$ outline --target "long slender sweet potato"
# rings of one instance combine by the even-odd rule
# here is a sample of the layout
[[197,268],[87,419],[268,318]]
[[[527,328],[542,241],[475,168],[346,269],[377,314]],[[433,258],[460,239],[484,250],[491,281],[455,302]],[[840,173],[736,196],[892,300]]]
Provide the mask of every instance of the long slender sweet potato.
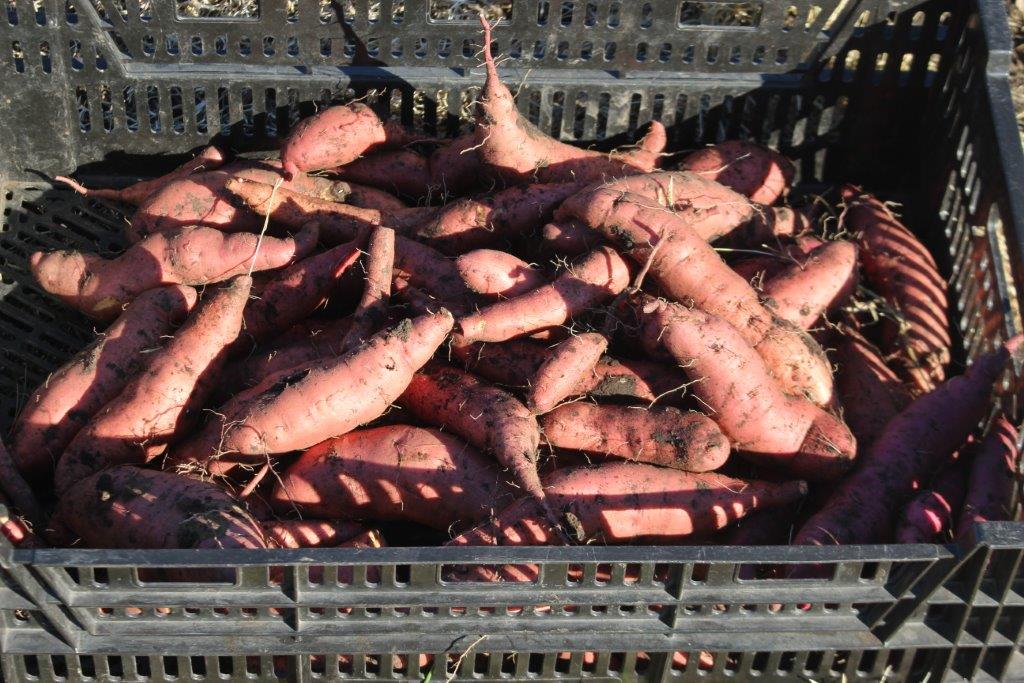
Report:
[[187,228],[163,234],[155,234],[132,246],[116,258],[106,260],[98,255],[74,251],[36,252],[30,258],[31,271],[44,290],[73,307],[97,319],[110,319],[118,315],[124,306],[145,290],[168,284],[205,285],[226,280],[240,274],[280,268],[310,253],[316,247],[318,232],[316,225],[305,226],[294,238],[259,237],[248,233],[226,234],[212,228]]
[[240,276],[206,297],[163,349],[154,353],[142,371],[75,436],[58,462],[55,475],[56,491],[61,494],[95,472],[111,464],[140,464],[163,452],[169,442],[189,428],[195,421],[223,366],[231,345],[238,336],[252,281],[249,276]]
[[724,464],[730,454],[730,444],[712,420],[697,412],[683,412],[669,406],[647,409],[576,402],[560,406],[539,418],[544,439],[552,446],[619,458],[693,472],[712,471]]
[[427,158],[413,150],[402,149],[376,152],[359,158],[331,170],[332,174],[346,180],[382,189],[392,193],[414,198],[423,198],[429,193],[431,182],[430,171]]
[[81,537],[85,546],[95,548],[267,548],[266,542],[259,524],[227,493],[213,484],[174,474],[141,469],[130,465],[119,465],[95,474],[59,497],[55,517]]
[[304,171],[330,169],[350,163],[369,151],[381,147],[399,147],[416,139],[393,122],[385,122],[369,107],[361,103],[351,103],[344,105],[330,107],[300,122],[291,133],[281,149],[281,159],[286,173],[289,177]]
[[918,394],[929,391],[945,378],[945,365],[950,361],[950,344],[947,293],[947,286],[931,255],[918,238],[899,222],[882,202],[852,186],[846,186],[840,191],[846,204],[840,223],[855,236],[859,248],[865,279],[872,289],[888,301],[905,320],[905,326],[887,322],[883,330],[885,337],[883,347],[887,353],[899,352],[901,374],[914,385]]
[[723,320],[702,311],[667,302],[647,299],[642,305],[643,343],[649,354],[671,357],[694,382],[690,389],[710,411],[722,430],[744,457],[754,462],[778,466],[799,477],[812,480],[834,480],[844,475],[853,464],[856,453],[855,439],[841,420],[802,398],[786,395],[772,379],[763,360],[736,329]]
[[70,178],[58,176],[54,179],[65,183],[77,192],[89,197],[117,201],[133,205],[138,205],[145,201],[149,196],[174,180],[199,172],[213,170],[224,164],[225,160],[224,154],[217,147],[209,146],[200,151],[195,157],[168,173],[157,178],[137,182],[127,187],[116,189],[89,189]]
[[31,487],[19,471],[10,452],[4,443],[0,440],[0,494],[1,502],[9,501],[20,514],[35,526],[42,524],[44,519],[41,507]]
[[664,126],[655,120],[636,150],[610,154],[578,148],[560,142],[544,134],[520,115],[510,91],[501,81],[491,52],[491,28],[486,19],[480,18],[484,28],[483,48],[487,77],[479,98],[476,131],[477,155],[484,170],[495,178],[510,184],[533,182],[593,182],[624,175],[651,172],[656,166],[668,139]]
[[242,336],[259,340],[264,339],[286,326],[296,323],[306,318],[324,302],[339,277],[356,262],[360,252],[355,244],[344,244],[308,257],[277,273],[274,278],[264,284],[245,307]]
[[271,495],[271,505],[280,510],[297,509],[304,514],[339,519],[407,520],[445,531],[456,524],[471,525],[484,519],[497,507],[503,507],[514,499],[517,490],[506,481],[497,464],[458,438],[437,430],[401,425],[394,425],[354,431],[311,447],[285,472]]
[[431,155],[428,162],[432,192],[440,194],[442,198],[464,195],[482,187],[482,173],[479,160],[474,149],[477,145],[475,133],[471,132],[439,146]]
[[805,332],[773,317],[762,305],[750,284],[730,269],[716,252],[679,214],[643,197],[605,189],[584,196],[594,197],[594,205],[607,206],[606,213],[593,213],[589,205],[578,205],[581,195],[575,195],[563,205],[618,247],[636,263],[649,268],[648,272],[666,296],[678,302],[689,302],[733,325],[764,359],[777,382],[790,393],[805,394],[815,403],[825,405],[832,399],[831,369],[822,350]]
[[974,452],[966,495],[962,510],[953,509],[953,514],[958,516],[956,527],[957,539],[964,540],[971,538],[975,524],[987,521],[998,521],[1011,519],[1010,503],[1016,485],[1016,473],[1018,465],[1018,430],[1002,414],[993,422],[987,435],[978,445]]
[[953,529],[955,517],[960,511],[966,494],[967,484],[966,480],[967,470],[961,461],[948,467],[936,477],[929,489],[917,495],[905,506],[897,523],[895,538],[898,543],[928,543],[938,540],[942,542],[948,541]]
[[599,235],[577,219],[566,219],[544,225],[541,232],[543,243],[549,251],[559,255],[576,256],[581,255],[597,247],[602,241]]
[[590,307],[608,300],[624,290],[629,283],[629,267],[613,248],[600,247],[576,263],[549,284],[535,289],[519,297],[495,303],[480,311],[461,317],[459,321],[461,332],[467,341],[502,341],[564,323]]
[[350,350],[367,339],[386,322],[394,268],[395,234],[392,229],[378,226],[369,234],[365,267],[365,284],[363,294],[351,319],[352,324],[341,346],[344,351]]
[[854,330],[844,328],[844,335],[837,348],[835,357],[838,367],[836,387],[845,420],[856,438],[861,452],[866,452],[881,434],[890,420],[903,410],[911,401],[910,393],[893,371],[885,364],[876,348]]
[[536,419],[525,406],[508,393],[485,383],[464,371],[432,362],[427,364],[415,375],[398,403],[421,421],[450,430],[485,453],[492,456],[510,470],[515,481],[530,496],[541,499],[543,495],[537,470],[537,461],[540,436]]
[[[545,479],[545,491],[553,508],[562,512],[567,518],[566,525],[576,530],[577,540],[613,543],[645,542],[654,543],[673,543],[692,537],[701,538],[723,528],[754,510],[783,506],[801,499],[807,492],[807,482],[792,481],[779,484],[734,478],[715,473],[693,473],[630,462],[612,462],[589,468],[583,467],[560,470]],[[546,521],[533,508],[533,501],[519,500],[493,520],[453,540],[449,545],[544,545],[558,543]]]
[[368,532],[364,525],[355,522],[340,520],[304,519],[300,520],[270,520],[261,522],[262,533],[270,545],[285,548],[307,548],[336,546]]
[[679,167],[716,181],[748,197],[754,202],[771,205],[790,188],[796,169],[789,160],[774,150],[755,143],[738,140],[729,140],[688,154],[680,163]]
[[528,408],[535,414],[543,414],[550,411],[563,400],[573,396],[581,383],[593,369],[607,349],[608,340],[601,334],[591,332],[573,335],[550,349],[547,356],[534,374],[529,379],[529,387],[526,393],[525,402]]
[[520,237],[531,233],[548,221],[559,204],[582,187],[580,183],[567,182],[513,187],[485,197],[462,199],[447,205],[438,215],[422,223],[416,230],[416,235],[445,252],[455,254],[492,244],[499,240]]
[[455,261],[462,278],[468,287],[476,293],[491,299],[517,297],[548,282],[542,273],[517,257],[504,251],[485,249],[480,249],[461,254]]
[[220,410],[201,432],[177,449],[170,460],[171,464],[197,462],[205,466],[213,460],[223,459],[228,467],[234,462],[263,462],[270,455],[308,448],[330,437],[343,434],[380,416],[406,389],[414,374],[433,354],[453,327],[453,317],[443,310],[438,313],[405,320],[371,338],[367,343],[343,355],[315,361],[269,376],[253,389],[239,394]]
[[1018,354],[1024,336],[1017,336],[996,351],[979,357],[964,374],[948,380],[933,391],[918,398],[892,420],[862,459],[860,466],[835,491],[824,507],[805,523],[795,538],[797,544],[836,545],[881,542],[891,535],[893,517],[897,508],[930,473],[959,447],[988,411],[993,384],[1002,373],[1011,355]]
[[806,259],[792,265],[765,281],[762,292],[766,299],[766,307],[780,317],[803,329],[809,329],[825,314],[844,304],[855,291],[857,283],[857,247],[850,242],[832,241],[815,248]]
[[190,287],[171,285],[150,290],[139,295],[97,339],[51,375],[29,398],[15,421],[11,435],[11,452],[18,469],[32,479],[37,479],[51,472],[57,460],[73,437],[104,405],[117,396],[148,359],[144,351],[157,347],[162,336],[171,332],[174,325],[180,322],[196,302],[196,291]]

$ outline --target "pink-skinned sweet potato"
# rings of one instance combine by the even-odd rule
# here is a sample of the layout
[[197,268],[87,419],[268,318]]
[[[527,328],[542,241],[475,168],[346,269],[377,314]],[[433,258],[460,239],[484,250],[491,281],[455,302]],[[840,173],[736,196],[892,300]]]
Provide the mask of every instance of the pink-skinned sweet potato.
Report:
[[657,166],[667,141],[664,125],[654,121],[645,137],[633,151],[612,154],[579,148],[562,143],[544,134],[520,114],[510,90],[501,82],[491,51],[491,28],[486,19],[480,18],[484,28],[483,48],[487,77],[479,98],[476,125],[476,153],[483,169],[494,178],[509,184],[565,182],[594,182],[625,175],[650,172]]
[[846,422],[857,439],[858,447],[865,453],[881,434],[890,420],[903,410],[910,403],[911,394],[899,378],[885,363],[878,350],[854,330],[844,328],[844,336],[837,346],[835,357],[838,366],[836,389]]
[[774,150],[755,143],[738,140],[729,140],[688,154],[680,163],[679,168],[693,172],[715,181],[748,197],[755,202],[767,205],[773,204],[790,188],[796,169],[789,160]]
[[313,361],[269,376],[252,389],[239,393],[216,413],[204,429],[176,449],[168,464],[197,463],[206,467],[219,459],[218,470],[229,469],[236,462],[263,463],[268,456],[308,448],[328,438],[346,433],[380,416],[406,389],[416,372],[435,352],[452,328],[454,318],[444,309],[438,313],[405,320],[379,333],[362,345],[343,355]]
[[62,494],[92,474],[112,464],[141,464],[162,453],[170,442],[187,431],[195,422],[202,407],[213,389],[230,349],[241,328],[243,313],[252,284],[252,278],[242,275],[207,295],[189,318],[163,348],[150,354],[149,361],[136,377],[74,437],[58,462],[54,478],[56,491]]
[[929,489],[918,494],[904,507],[896,526],[895,540],[899,543],[930,543],[936,541],[945,542],[950,539],[956,517],[961,509],[966,493],[967,486],[966,477],[968,471],[963,462],[958,462],[949,466],[936,477]]
[[395,232],[389,228],[378,226],[372,230],[368,238],[366,259],[364,263],[365,275],[365,284],[361,298],[351,318],[351,326],[342,344],[343,351],[348,351],[369,338],[387,322],[387,309],[389,304],[394,267],[395,253]]
[[525,398],[525,405],[535,414],[543,414],[552,410],[562,401],[573,396],[581,383],[592,371],[608,347],[608,339],[599,333],[589,332],[571,335],[565,340],[550,348],[545,358],[534,374],[528,378],[528,387]]
[[523,404],[510,394],[482,381],[465,371],[431,362],[416,373],[405,392],[398,401],[401,406],[420,421],[451,431],[496,460],[511,471],[512,478],[530,496],[541,499],[543,495],[537,470],[537,461],[540,436],[536,419]]
[[456,265],[462,278],[470,290],[489,299],[513,298],[545,284],[547,280],[541,271],[515,256],[503,251],[488,249],[478,249],[460,255],[456,260]]
[[375,209],[387,214],[393,214],[409,207],[407,203],[385,191],[375,188],[346,182],[349,190],[344,198],[345,203],[358,208]]
[[394,122],[385,122],[369,107],[361,103],[352,103],[327,108],[300,122],[289,135],[281,150],[281,158],[286,174],[290,177],[300,172],[330,169],[350,163],[371,150],[383,147],[400,147],[416,139]]
[[672,407],[641,408],[595,404],[583,401],[561,405],[539,418],[543,438],[553,447],[574,450],[693,472],[704,472],[718,469],[729,457],[730,445],[718,426],[709,418],[698,412],[684,412]]
[[577,219],[567,219],[556,222],[548,223],[543,226],[541,234],[543,242],[548,251],[557,254],[569,256],[576,256],[581,255],[597,247],[602,241],[599,235]]
[[72,488],[58,499],[55,517],[81,538],[86,548],[266,548],[267,544],[259,524],[228,494],[214,484],[171,473],[141,469],[130,465],[118,465],[97,473]]
[[887,320],[883,326],[883,348],[888,355],[896,353],[900,361],[899,372],[913,384],[917,393],[928,392],[945,378],[945,366],[949,363],[951,343],[949,329],[947,285],[930,253],[914,234],[898,221],[883,203],[853,186],[844,186],[840,192],[846,205],[839,222],[852,234],[858,244],[865,280],[869,287],[887,301],[906,322],[902,325]]
[[948,380],[931,392],[920,396],[890,421],[883,432],[861,459],[860,466],[838,486],[823,508],[805,522],[794,540],[796,544],[839,545],[883,542],[891,537],[893,518],[898,508],[930,474],[958,448],[990,409],[993,384],[1002,373],[1011,357],[1019,353],[1024,336],[1017,336],[995,351],[978,357],[964,374]]
[[187,228],[151,236],[135,244],[114,259],[105,259],[97,255],[69,250],[33,253],[29,261],[33,274],[44,290],[85,314],[105,321],[117,316],[126,305],[142,292],[162,285],[181,284],[197,286],[217,283],[245,273],[281,268],[311,253],[317,244],[318,230],[314,224],[304,228],[293,238],[275,238],[247,233],[227,234],[211,228]]
[[323,442],[307,450],[282,476],[271,495],[271,505],[280,510],[298,509],[302,514],[337,519],[359,519],[413,521],[446,532],[454,525],[470,525],[480,522],[495,510],[513,501],[517,492],[507,481],[498,464],[455,436],[436,430],[403,425],[393,425],[355,431]]
[[988,433],[974,449],[966,495],[961,510],[954,509],[953,514],[958,517],[956,528],[957,539],[964,541],[972,537],[974,524],[989,521],[999,521],[1012,519],[1010,505],[1017,484],[1018,450],[1019,431],[1001,413],[993,422]]
[[805,262],[814,250],[827,243],[816,236],[804,235],[792,238],[792,242],[787,244],[780,250],[749,257],[730,263],[730,267],[737,273],[749,281],[763,282],[779,274],[791,266],[799,265]]
[[164,335],[169,334],[195,304],[197,294],[193,288],[179,285],[154,288],[140,294],[98,338],[50,376],[28,399],[14,423],[11,434],[11,452],[18,469],[34,481],[48,475],[72,438],[102,407],[119,394],[130,379],[135,376],[148,359],[147,351],[159,346]]
[[755,246],[764,243],[772,243],[777,238],[787,238],[802,235],[811,229],[814,223],[812,217],[806,210],[787,207],[774,207],[754,204],[754,215],[749,224],[738,233],[748,245]]
[[331,170],[332,174],[342,179],[381,189],[394,194],[415,198],[425,197],[429,192],[431,181],[428,159],[415,151],[406,149],[379,151],[359,158]]
[[688,381],[685,374],[678,367],[643,359],[619,358],[604,355],[598,362],[581,380],[574,393],[601,398],[632,399],[648,404],[659,402],[670,402],[678,399],[684,393]]
[[[665,296],[677,302],[687,302],[724,320],[735,327],[746,341],[762,356],[775,380],[789,393],[806,396],[819,405],[828,404],[832,397],[831,369],[823,351],[804,331],[774,317],[761,303],[750,283],[730,269],[718,254],[681,215],[652,200],[607,189],[584,195],[595,198],[591,204],[579,205],[580,193],[570,198],[561,208],[570,210],[620,249],[638,266],[648,267],[648,276],[653,279]],[[593,213],[592,206],[606,206],[606,212]]]
[[309,548],[338,546],[368,531],[364,525],[352,521],[316,519],[284,520],[273,519],[261,522],[262,531],[269,545],[284,548]]
[[815,325],[823,315],[846,303],[855,291],[857,284],[857,248],[853,243],[842,241],[832,241],[815,248],[807,257],[787,267],[781,272],[765,280],[762,289],[766,307],[779,317],[803,329],[808,329]]
[[437,194],[444,198],[465,195],[481,188],[483,176],[479,160],[474,149],[477,145],[475,132],[471,132],[451,140],[441,145],[430,155],[428,163],[432,193]]
[[619,254],[609,247],[600,247],[576,262],[549,284],[537,288],[518,297],[494,303],[479,311],[459,318],[460,332],[467,341],[485,341],[498,342],[566,323],[572,317],[608,300],[623,291],[629,283],[629,267]]
[[643,327],[642,336],[644,346],[652,356],[671,358],[694,382],[690,389],[708,409],[724,433],[745,458],[753,462],[783,468],[790,474],[814,481],[839,479],[851,468],[856,454],[855,439],[841,420],[805,399],[785,394],[772,378],[764,361],[734,327],[713,315],[677,304],[648,298],[640,303]]
[[89,197],[117,201],[137,206],[142,203],[152,194],[171,182],[198,172],[213,170],[223,165],[226,161],[223,152],[216,147],[210,146],[200,151],[196,156],[170,172],[157,178],[137,182],[124,188],[114,189],[89,189],[70,178],[58,175],[55,180],[65,183],[77,192]]
[[416,235],[446,253],[456,254],[493,244],[497,241],[525,236],[543,225],[550,220],[555,209],[564,199],[578,191],[583,186],[579,183],[566,182],[512,187],[484,197],[461,199],[447,205],[437,215],[417,226]]
[[530,378],[534,377],[547,355],[547,345],[536,341],[527,339],[517,339],[499,343],[468,343],[459,335],[454,335],[450,347],[452,356],[459,361],[459,366],[497,385],[515,389],[521,394],[529,387]]

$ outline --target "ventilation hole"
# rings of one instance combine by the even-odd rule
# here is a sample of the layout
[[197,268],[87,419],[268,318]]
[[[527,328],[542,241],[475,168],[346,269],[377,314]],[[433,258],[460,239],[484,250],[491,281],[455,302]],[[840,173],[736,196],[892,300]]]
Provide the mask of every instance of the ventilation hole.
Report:
[[847,54],[844,61],[844,66],[842,78],[843,82],[851,82],[854,80],[858,66],[859,66],[860,54],[859,50],[850,50]]
[[195,118],[196,128],[199,133],[206,134],[208,130],[206,107],[206,97],[204,88],[199,87],[194,89]]
[[380,17],[381,2],[371,2],[367,12],[367,22],[371,24],[379,23]]
[[255,134],[253,96],[252,88],[246,87],[241,90],[242,122],[242,131],[244,136],[251,137]]
[[[450,38],[447,37],[439,39],[437,53],[440,58],[446,59],[451,55],[452,43]],[[517,40],[512,42],[516,44]]]
[[[65,14],[67,22],[73,25],[78,23],[78,17],[74,2],[68,0],[65,4]],[[12,2],[8,4],[9,11],[11,11],[14,6]]]
[[81,132],[87,132],[91,131],[91,118],[88,97],[86,89],[79,86],[76,90],[76,97],[79,119],[79,128]]
[[539,90],[531,90],[529,94],[527,105],[527,116],[531,123],[535,126],[539,124],[541,97]]
[[581,42],[580,53],[580,59],[584,61],[589,61],[593,56],[593,42],[588,40]]
[[615,28],[619,26],[621,22],[620,12],[621,12],[621,2],[612,2],[609,7],[607,23],[608,27]]
[[18,17],[16,5],[16,1],[8,0],[7,5],[7,17],[9,25],[18,25]]
[[100,93],[101,114],[104,131],[110,133],[114,128],[114,123],[112,101],[110,89],[106,86],[100,86]]
[[557,139],[561,138],[561,131],[565,100],[564,92],[560,91],[554,93],[552,98],[551,121],[549,132],[551,136]]
[[648,46],[646,42],[642,42],[637,44],[635,56],[636,61],[640,62],[644,62],[647,60]]
[[416,46],[414,50],[414,54],[418,59],[422,59],[426,57],[427,51],[427,38],[418,38],[416,44]]
[[469,39],[464,39],[462,43],[462,57],[468,59],[473,57],[475,52],[473,42]]
[[196,2],[196,0],[176,0],[176,12],[178,17],[191,18],[255,18],[259,17],[259,1],[235,2]]
[[49,75],[52,71],[52,62],[50,44],[48,41],[42,41],[39,48],[41,65],[43,72]]
[[820,16],[823,7],[816,5],[810,6],[804,26],[804,31],[809,31]]
[[175,35],[168,35],[165,39],[165,46],[167,54],[177,56],[180,52],[180,48],[177,36]]
[[543,26],[547,24],[550,7],[548,0],[538,0],[537,19],[537,25]]
[[146,55],[151,56],[155,54],[155,41],[152,35],[144,35],[142,38],[142,45],[141,49],[143,54]]
[[161,132],[162,128],[159,112],[159,92],[157,86],[147,86],[147,108],[151,131],[157,133]]
[[274,137],[278,136],[277,115],[277,94],[275,88],[267,88],[264,93],[264,113],[265,118],[264,131],[267,136]]
[[631,96],[630,103],[628,125],[628,130],[631,134],[636,131],[639,124],[639,117],[642,100],[642,97],[640,93],[635,93]]
[[604,53],[604,61],[613,61],[615,57],[616,49],[616,44],[614,41],[610,41],[605,44]]
[[222,87],[218,89],[218,114],[220,130],[220,134],[227,136],[230,132],[230,98],[228,89]]
[[219,56],[227,56],[227,51],[228,41],[226,36],[218,36],[215,40],[215,54]]
[[561,3],[560,20],[560,25],[563,27],[567,27],[571,25],[574,11],[574,2],[570,0],[566,0]]
[[326,57],[330,57],[332,52],[332,43],[331,38],[327,37],[320,37],[320,46],[319,50],[321,56]]
[[25,73],[25,66],[24,53],[21,47],[20,41],[12,41],[12,58],[14,62],[16,73]]
[[641,6],[640,15],[640,20],[639,24],[641,28],[646,29],[651,27],[653,23],[653,10],[651,2],[647,2]]
[[694,60],[695,54],[695,45],[689,45],[684,48],[681,59],[683,63],[688,64],[692,64]]
[[[380,54],[379,40],[376,38],[370,38],[366,40],[366,52],[369,57],[374,58],[378,57]],[[420,39],[423,40],[424,52],[425,55],[425,52],[426,39]]]
[[672,48],[672,43],[666,42],[662,44],[659,53],[659,61],[663,63],[667,63],[671,60]]
[[74,40],[69,41],[70,55],[70,61],[72,69],[76,70],[82,70],[84,66],[81,56],[81,45],[80,41]]
[[569,41],[560,41],[557,46],[556,51],[556,59],[563,61],[569,58]]
[[715,64],[718,59],[719,47],[716,45],[709,45],[707,49],[706,56],[706,62],[709,64]]
[[944,41],[948,38],[950,26],[952,19],[952,13],[947,11],[942,13],[939,17],[938,23],[936,29],[936,40],[940,41]]
[[847,6],[850,2],[850,0],[839,0],[834,9],[827,19],[822,27],[822,32],[829,33],[832,28],[845,11]]
[[586,92],[579,92],[576,97],[573,122],[573,137],[578,140],[583,137],[586,119],[586,107],[588,100],[588,96]]
[[275,52],[274,43],[274,38],[271,36],[267,36],[263,38],[263,55],[266,57],[270,57],[274,56]]
[[853,36],[859,37],[863,34],[870,22],[871,14],[870,10],[864,10],[858,17],[854,24],[854,29]]
[[738,45],[732,48],[730,55],[729,63],[735,65],[740,63],[741,59],[741,49]]
[[922,11],[918,11],[913,16],[911,21],[910,38],[912,41],[916,41],[920,39],[922,35],[924,22],[925,22],[925,13]]
[[583,22],[585,27],[592,27],[596,25],[597,21],[597,4],[593,2],[587,2],[585,8],[584,18]]
[[776,53],[775,63],[779,65],[785,65],[788,61],[789,52],[787,48],[779,48]]
[[661,121],[664,115],[665,95],[658,93],[653,96],[651,119],[655,121]]
[[252,43],[251,38],[245,37],[240,39],[239,44],[239,54],[244,57],[250,56],[252,52]]
[[300,52],[298,39],[294,36],[290,36],[287,40],[286,54],[291,57],[299,57]]
[[125,122],[126,128],[129,132],[137,132],[139,129],[139,119],[135,91],[133,86],[126,86],[122,92],[125,110],[126,120]]
[[538,40],[534,42],[533,57],[534,60],[541,60],[544,58],[546,50],[546,42]]
[[203,42],[201,36],[193,36],[191,39],[191,54],[195,56],[201,56],[203,53]]
[[786,9],[783,20],[782,27],[782,31],[790,31],[796,24],[799,15],[798,8],[794,5],[789,5]]

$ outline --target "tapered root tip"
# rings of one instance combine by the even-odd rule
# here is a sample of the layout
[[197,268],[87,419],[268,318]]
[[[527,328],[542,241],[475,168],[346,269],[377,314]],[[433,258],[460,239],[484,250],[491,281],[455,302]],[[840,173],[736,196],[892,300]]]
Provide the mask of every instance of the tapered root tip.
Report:
[[291,181],[293,179],[302,172],[293,161],[287,160],[282,160],[282,165],[285,179]]
[[62,176],[56,176],[54,180],[65,184],[72,188],[76,192],[80,194],[87,195],[89,194],[89,189],[83,186],[76,181],[68,177]]

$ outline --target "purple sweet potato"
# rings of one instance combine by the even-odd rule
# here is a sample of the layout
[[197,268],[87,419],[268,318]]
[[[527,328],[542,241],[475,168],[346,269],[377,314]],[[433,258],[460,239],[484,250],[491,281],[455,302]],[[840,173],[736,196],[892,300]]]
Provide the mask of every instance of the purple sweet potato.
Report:
[[967,484],[966,480],[967,470],[961,461],[949,466],[935,478],[930,488],[918,494],[906,505],[897,521],[895,538],[898,543],[930,543],[938,540],[945,543],[951,535],[956,515],[961,509],[966,493]]
[[1018,464],[1018,430],[1003,415],[999,415],[991,426],[988,434],[978,445],[974,451],[966,497],[956,525],[956,532],[959,539],[969,539],[975,524],[988,521],[998,521],[1011,519],[1010,503],[1017,484],[1016,475]]

